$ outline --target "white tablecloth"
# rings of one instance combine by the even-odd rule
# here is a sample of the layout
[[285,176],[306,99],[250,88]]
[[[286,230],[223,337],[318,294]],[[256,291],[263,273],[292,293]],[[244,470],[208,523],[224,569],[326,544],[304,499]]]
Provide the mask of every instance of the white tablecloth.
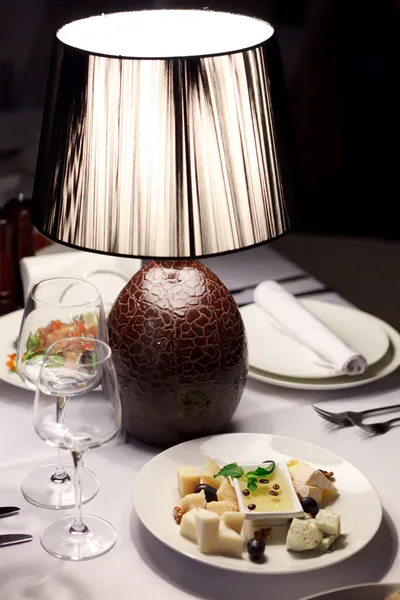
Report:
[[[95,471],[101,482],[100,494],[84,509],[89,513],[101,516],[112,522],[118,533],[118,544],[109,554],[95,560],[76,564],[60,561],[50,556],[41,548],[39,538],[44,525],[60,513],[37,508],[24,501],[19,489],[19,483],[28,469],[55,454],[37,439],[32,429],[31,406],[32,394],[0,383],[0,505],[16,504],[22,507],[21,515],[0,520],[0,532],[31,532],[35,540],[30,544],[0,549],[0,600],[88,600],[177,599],[202,598],[206,600],[257,598],[278,598],[282,600],[294,600],[317,591],[348,584],[372,581],[400,581],[400,564],[397,557],[398,535],[400,527],[400,483],[397,474],[397,450],[400,440],[400,429],[395,428],[384,436],[363,440],[354,428],[330,431],[309,405],[314,402],[322,402],[328,407],[361,409],[367,406],[400,403],[398,396],[399,374],[394,374],[384,380],[358,390],[317,393],[276,388],[249,380],[240,405],[230,427],[230,431],[265,432],[286,435],[320,444],[337,452],[361,468],[379,490],[385,510],[384,520],[376,538],[358,555],[339,565],[312,573],[298,575],[253,577],[225,572],[198,564],[166,548],[149,534],[139,522],[132,505],[132,490],[135,477],[141,468],[157,451],[136,442],[94,452],[88,456],[87,465]],[[265,269],[252,274],[250,261],[242,278],[243,262],[235,280],[230,279],[229,287],[243,287],[266,277]],[[300,270],[272,252],[267,251],[275,270],[273,277],[294,275]],[[318,296],[329,301],[345,302],[332,293]],[[220,264],[220,275],[224,279],[223,268]]]

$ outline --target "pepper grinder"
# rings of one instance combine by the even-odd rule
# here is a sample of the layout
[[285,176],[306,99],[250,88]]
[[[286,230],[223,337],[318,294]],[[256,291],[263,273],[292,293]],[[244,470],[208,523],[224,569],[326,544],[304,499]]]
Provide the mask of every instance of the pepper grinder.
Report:
[[5,215],[3,210],[0,214],[0,316],[17,309],[16,288],[16,275],[14,263],[13,242],[14,227],[12,221]]
[[10,219],[14,225],[13,247],[14,255],[14,266],[16,278],[16,295],[17,303],[20,307],[24,305],[23,290],[20,274],[20,260],[25,257],[34,255],[35,251],[34,242],[34,229],[30,217],[30,201],[21,191],[16,198],[11,198],[7,203],[5,207],[6,214]]

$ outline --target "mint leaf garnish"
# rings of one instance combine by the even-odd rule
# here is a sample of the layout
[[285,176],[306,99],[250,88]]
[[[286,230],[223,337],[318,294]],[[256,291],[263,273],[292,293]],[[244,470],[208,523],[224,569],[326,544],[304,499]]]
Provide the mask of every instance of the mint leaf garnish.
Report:
[[265,477],[265,476],[270,474],[274,471],[275,467],[275,462],[270,460],[270,464],[266,467],[258,467],[255,471],[251,472],[253,473],[258,477]]
[[248,490],[253,491],[257,489],[257,480],[255,479],[247,479],[247,489],[250,489]]
[[237,465],[237,463],[231,463],[227,465],[221,468],[221,469],[217,474],[213,476],[215,478],[214,479],[219,476],[224,476],[228,477],[229,476],[235,478],[239,478],[243,477],[244,473],[244,472],[243,468]]

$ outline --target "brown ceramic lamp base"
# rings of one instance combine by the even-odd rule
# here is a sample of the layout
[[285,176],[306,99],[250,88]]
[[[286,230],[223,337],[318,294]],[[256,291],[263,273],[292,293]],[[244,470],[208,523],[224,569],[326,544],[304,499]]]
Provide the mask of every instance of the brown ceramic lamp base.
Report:
[[110,340],[120,386],[123,414],[123,426],[132,435],[146,442],[165,447],[193,438],[217,433],[229,423],[241,398],[247,374],[247,347],[244,326],[238,307],[228,290],[210,270],[196,260],[152,261],[139,270],[121,292],[112,309],[108,321]]

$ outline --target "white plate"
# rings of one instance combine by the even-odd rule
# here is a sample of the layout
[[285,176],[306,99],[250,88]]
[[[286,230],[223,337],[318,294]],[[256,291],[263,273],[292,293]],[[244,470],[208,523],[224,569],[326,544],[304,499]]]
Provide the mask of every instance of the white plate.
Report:
[[0,318],[0,329],[1,333],[0,340],[0,379],[15,386],[25,389],[30,389],[22,380],[18,374],[9,370],[6,365],[8,354],[16,353],[16,348],[14,344],[18,336],[21,322],[23,314],[23,310],[19,310],[8,314]]
[[[143,467],[135,481],[133,497],[135,509],[141,521],[152,534],[168,546],[180,553],[200,562],[232,571],[262,574],[278,574],[302,572],[323,568],[345,560],[366,546],[378,530],[382,516],[382,508],[377,492],[367,478],[354,466],[337,455],[321,447],[297,440],[274,435],[238,433],[213,436],[185,442],[160,453]],[[268,544],[266,550],[267,561],[263,564],[255,564],[246,558],[242,560],[228,557],[201,554],[195,544],[179,535],[179,529],[172,516],[172,509],[179,501],[177,486],[177,470],[180,465],[192,465],[198,468],[203,466],[206,457],[212,457],[219,465],[235,461],[239,463],[253,463],[269,459],[288,460],[294,457],[324,469],[334,471],[340,495],[331,508],[342,515],[342,532],[347,534],[344,543],[332,552],[315,556],[309,554],[291,553],[287,551],[284,544]]]
[[[255,304],[251,304],[242,308],[241,312],[247,333],[249,345],[249,364],[256,369],[284,377],[299,378],[333,378],[330,369],[316,362],[312,353],[307,350],[303,345],[278,330],[268,318],[267,313]],[[301,299],[300,303],[348,345],[365,357],[369,366],[377,362],[388,352],[389,340],[385,332],[375,318],[364,312],[351,308],[311,299]]]
[[397,591],[400,591],[400,584],[378,584],[369,584],[340,588],[302,599],[305,600],[389,600],[390,595]]
[[389,339],[389,349],[385,356],[377,363],[368,368],[365,373],[359,376],[350,377],[346,376],[319,379],[293,378],[282,377],[256,369],[250,366],[249,368],[248,377],[261,382],[287,388],[314,391],[330,391],[351,388],[370,384],[391,374],[400,366],[400,334],[392,327],[383,321],[374,317],[377,320],[382,328],[386,333]]

